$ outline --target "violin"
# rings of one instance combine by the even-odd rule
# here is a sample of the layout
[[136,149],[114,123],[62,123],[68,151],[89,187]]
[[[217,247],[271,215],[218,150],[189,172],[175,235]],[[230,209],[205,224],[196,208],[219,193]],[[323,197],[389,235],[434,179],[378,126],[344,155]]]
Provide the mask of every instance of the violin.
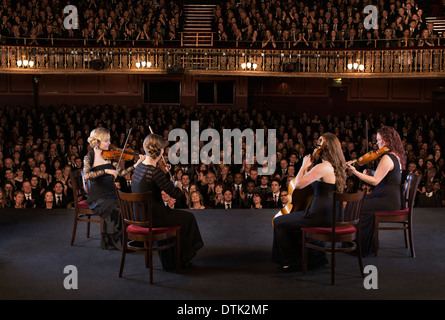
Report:
[[347,165],[352,165],[350,164],[356,163],[361,166],[369,163],[379,158],[390,151],[390,149],[386,147],[384,147],[377,150],[368,152],[357,159],[352,160],[348,162],[347,161]]
[[162,156],[163,161],[158,161],[157,163],[157,167],[162,171],[163,171],[164,174],[169,173],[170,173],[171,176],[171,174],[168,168],[164,158]]
[[[304,210],[304,209],[308,208],[312,201],[314,195],[314,191],[311,185],[306,186],[305,188],[299,189],[295,188],[296,177],[290,181],[288,188],[288,196],[287,196],[289,200],[287,205],[281,209],[274,218],[280,215],[287,214],[291,212]],[[322,135],[317,142],[317,143],[311,155],[312,162],[318,156],[326,145],[326,139]]]
[[[163,161],[158,161],[157,166],[160,169],[164,172],[164,174],[168,173],[172,182],[173,182],[173,177],[169,169],[166,161],[163,155],[161,155],[161,160]],[[152,131],[151,126],[149,126],[150,133],[153,134],[154,134],[153,129]]]
[[111,144],[109,150],[104,150],[102,153],[103,158],[109,160],[119,160],[122,155],[122,160],[126,161],[130,161],[132,160],[134,156],[138,156],[141,154],[136,153],[130,148],[123,148],[125,149],[118,148]]

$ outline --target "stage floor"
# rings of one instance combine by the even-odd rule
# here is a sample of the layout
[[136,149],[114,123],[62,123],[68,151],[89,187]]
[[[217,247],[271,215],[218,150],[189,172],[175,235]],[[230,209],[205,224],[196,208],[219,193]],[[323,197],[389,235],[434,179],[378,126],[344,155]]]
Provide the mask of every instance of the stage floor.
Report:
[[[70,246],[73,218],[73,210],[0,210],[0,299],[5,300],[93,300],[97,299],[110,300],[132,299],[155,300],[382,300],[390,299],[403,300],[440,300],[445,298],[445,272],[445,213],[443,208],[439,209],[416,208],[414,238],[417,257],[411,259],[408,249],[404,248],[403,233],[396,231],[382,231],[379,257],[364,257],[364,265],[375,265],[378,271],[378,289],[365,289],[364,280],[360,278],[356,257],[345,254],[339,255],[336,273],[336,285],[331,287],[329,265],[316,270],[309,270],[305,277],[301,273],[277,274],[274,265],[270,260],[272,244],[272,233],[271,220],[277,210],[194,210],[204,241],[204,248],[199,251],[193,262],[193,267],[181,274],[163,272],[156,253],[154,261],[154,285],[149,285],[149,271],[145,268],[143,253],[131,253],[127,255],[123,278],[118,278],[121,251],[101,250],[97,223],[92,225],[92,238],[85,238],[85,224],[79,224],[75,246]],[[64,287],[65,274],[63,269],[69,265],[75,266],[78,272],[78,288],[69,290]]]

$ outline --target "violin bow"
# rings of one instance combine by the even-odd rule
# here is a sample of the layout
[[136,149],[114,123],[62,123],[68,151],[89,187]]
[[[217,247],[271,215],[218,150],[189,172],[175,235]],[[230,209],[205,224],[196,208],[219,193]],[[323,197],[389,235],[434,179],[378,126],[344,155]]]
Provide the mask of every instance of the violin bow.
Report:
[[116,166],[117,166],[116,169],[118,169],[118,167],[123,157],[123,156],[127,143],[132,130],[132,128],[130,128],[125,142],[123,148],[118,162]]
[[[171,173],[167,166],[167,164],[162,154],[161,156],[162,160],[165,166],[168,171],[171,181],[173,182],[173,178]],[[154,134],[153,129],[152,131],[151,126],[149,126],[150,133],[153,134]]]

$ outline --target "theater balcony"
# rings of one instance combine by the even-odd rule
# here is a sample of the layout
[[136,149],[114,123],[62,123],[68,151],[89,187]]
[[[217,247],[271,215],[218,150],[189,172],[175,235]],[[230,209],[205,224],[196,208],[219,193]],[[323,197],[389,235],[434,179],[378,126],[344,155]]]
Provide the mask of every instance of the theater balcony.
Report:
[[232,46],[184,46],[182,41],[176,45],[150,46],[137,45],[133,42],[120,46],[89,46],[81,42],[61,43],[46,46],[8,45],[0,45],[0,73],[29,74],[157,74],[161,75],[169,73],[212,76],[217,75],[244,76],[333,78],[432,78],[443,77],[445,69],[445,48],[442,44],[433,47],[389,48],[362,48],[312,49],[308,50],[294,49],[275,49],[247,48],[237,43]]

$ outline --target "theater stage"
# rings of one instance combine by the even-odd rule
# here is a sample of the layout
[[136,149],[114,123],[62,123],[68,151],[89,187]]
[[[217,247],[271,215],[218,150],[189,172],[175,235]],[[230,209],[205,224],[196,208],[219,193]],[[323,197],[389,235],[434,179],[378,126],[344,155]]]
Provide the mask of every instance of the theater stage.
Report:
[[[118,278],[118,274],[121,252],[100,250],[98,225],[92,225],[92,238],[86,239],[84,224],[79,225],[75,246],[70,246],[73,218],[73,210],[17,210],[1,209],[0,214],[0,300],[60,300],[130,299],[159,300],[334,300],[340,299],[379,300],[393,299],[400,300],[440,300],[445,298],[445,213],[443,209],[416,208],[414,237],[417,258],[410,258],[408,249],[404,248],[403,233],[396,231],[382,231],[379,257],[364,257],[364,265],[375,265],[378,270],[378,290],[366,290],[359,272],[356,257],[345,254],[339,254],[336,276],[336,285],[331,287],[329,265],[309,272],[304,277],[301,273],[275,274],[275,266],[270,260],[272,241],[271,220],[276,210],[200,210],[195,212],[205,245],[195,258],[193,268],[181,274],[163,272],[156,253],[154,261],[154,285],[149,285],[149,271],[145,269],[143,253],[128,253],[123,278]],[[64,268],[68,265],[74,265],[78,271],[78,289],[64,289]]]

